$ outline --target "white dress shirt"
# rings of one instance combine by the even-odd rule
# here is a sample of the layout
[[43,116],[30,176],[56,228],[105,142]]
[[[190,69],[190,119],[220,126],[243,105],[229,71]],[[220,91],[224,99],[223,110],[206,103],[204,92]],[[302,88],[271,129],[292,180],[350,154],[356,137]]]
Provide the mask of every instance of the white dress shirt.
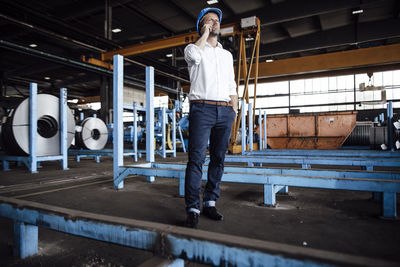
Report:
[[207,42],[203,51],[194,44],[190,44],[185,48],[184,53],[185,59],[188,64],[191,86],[189,96],[189,100],[205,100],[224,101],[228,102],[232,99],[228,96],[233,95],[237,95],[236,90],[236,85],[233,67],[233,58],[230,52],[222,48],[222,45],[218,42],[217,47],[213,47]]

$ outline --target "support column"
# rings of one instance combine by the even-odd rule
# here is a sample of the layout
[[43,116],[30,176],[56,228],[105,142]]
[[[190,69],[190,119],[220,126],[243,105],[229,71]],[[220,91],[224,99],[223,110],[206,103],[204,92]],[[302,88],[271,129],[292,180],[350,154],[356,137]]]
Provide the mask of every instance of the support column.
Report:
[[176,157],[176,110],[174,107],[172,110],[172,124],[173,122],[172,133],[173,151],[173,157]]
[[396,202],[396,193],[388,192],[383,192],[382,210],[383,212],[382,216],[383,218],[394,219],[397,217]]
[[261,151],[262,150],[263,142],[262,135],[263,137],[262,132],[263,132],[262,125],[262,114],[261,109],[257,110],[259,111],[258,121],[259,135],[258,133],[259,143],[259,149],[257,150]]
[[[153,100],[154,96],[154,68],[149,65],[146,69],[146,162],[154,162],[154,104]],[[148,182],[154,182],[156,177],[152,176],[147,176],[146,178]]]
[[124,182],[122,181],[117,184],[115,183],[119,176],[119,167],[123,165],[123,105],[123,64],[124,58],[120,55],[114,55],[113,60],[113,64],[114,68],[113,73],[113,122],[113,167],[114,187],[117,189],[122,189],[124,186]]
[[253,150],[253,113],[252,104],[250,103],[248,104],[249,120],[249,127],[248,125],[249,131],[249,151],[252,152]]
[[166,116],[166,108],[164,107],[162,107],[161,112],[161,120],[162,138],[162,157],[165,158],[166,158],[166,125],[168,121],[168,118]]
[[29,120],[30,124],[29,131],[29,152],[30,169],[31,173],[37,173],[37,118],[37,84],[35,83],[30,83],[30,87],[29,110]]
[[387,104],[387,122],[388,140],[388,150],[390,151],[394,151],[393,140],[393,110],[392,101],[389,101]]
[[134,158],[135,162],[139,161],[138,160],[138,150],[137,146],[138,140],[138,136],[137,119],[138,121],[137,114],[137,109],[135,101],[133,104],[133,146]]
[[38,227],[36,226],[23,223],[24,222],[14,221],[14,256],[20,257],[22,259],[35,254],[38,252]]
[[276,197],[274,189],[274,185],[268,184],[264,184],[264,204],[268,206],[272,206],[275,207],[276,205]]
[[242,153],[240,154],[244,155],[246,150],[246,118],[245,113],[246,115],[246,109],[245,100],[242,100],[241,107],[242,107],[241,112],[242,110],[241,117],[241,143]]
[[111,0],[105,0],[105,11],[104,30],[104,35],[105,39],[112,40],[112,11]]
[[266,149],[268,148],[267,141],[267,115],[265,110],[264,113],[264,148]]
[[107,124],[111,123],[111,119],[109,116],[109,112],[112,107],[112,102],[110,101],[114,98],[112,98],[112,90],[110,90],[112,85],[110,85],[110,80],[109,78],[105,76],[101,76],[100,98],[101,105],[100,114],[100,118]]
[[68,122],[67,113],[67,89],[65,88],[61,88],[60,91],[60,116],[59,114],[60,120],[60,127],[61,125],[60,134],[60,153],[62,156],[62,169],[64,170],[68,170],[68,145],[67,147],[68,139],[68,125],[67,120]]

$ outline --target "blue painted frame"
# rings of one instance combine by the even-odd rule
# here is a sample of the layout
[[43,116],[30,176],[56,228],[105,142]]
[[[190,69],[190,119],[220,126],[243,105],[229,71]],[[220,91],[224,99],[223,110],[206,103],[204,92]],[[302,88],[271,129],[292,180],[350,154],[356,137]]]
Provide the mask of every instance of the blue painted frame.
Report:
[[59,102],[60,108],[59,116],[60,122],[60,155],[48,156],[37,156],[37,83],[30,83],[29,112],[29,121],[30,125],[29,130],[29,150],[30,152],[28,156],[12,156],[4,155],[0,156],[0,160],[2,163],[4,171],[9,171],[9,162],[11,161],[19,163],[24,163],[31,173],[37,173],[39,162],[46,161],[60,161],[63,170],[68,170],[68,150],[67,145],[68,135],[67,114],[67,88],[60,88],[60,98]]
[[189,260],[208,264],[234,266],[326,266],[349,265],[357,264],[361,266],[396,266],[396,263],[333,252],[240,237],[157,223],[90,213],[82,211],[74,210],[0,196],[0,216],[14,220],[15,224],[14,231],[15,242],[14,247],[16,254],[23,258],[37,253],[38,241],[38,227],[50,229],[75,235],[154,252],[157,255],[169,258],[185,258]]

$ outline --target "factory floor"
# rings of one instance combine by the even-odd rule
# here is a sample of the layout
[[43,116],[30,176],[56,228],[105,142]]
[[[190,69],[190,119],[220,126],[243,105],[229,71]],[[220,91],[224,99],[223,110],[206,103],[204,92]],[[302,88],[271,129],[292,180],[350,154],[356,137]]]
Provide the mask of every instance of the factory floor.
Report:
[[[263,206],[263,189],[261,185],[222,183],[221,188],[222,194],[217,206],[224,215],[224,221],[216,222],[200,216],[199,229],[263,240],[270,241],[392,261],[400,263],[400,220],[380,220],[381,204],[371,199],[372,193],[364,192],[300,188],[289,188],[289,195],[277,195],[278,206],[274,208]],[[102,156],[100,164],[91,159],[82,159],[79,163],[70,158],[68,171],[60,170],[60,164],[56,162],[43,162],[38,174],[30,174],[25,167],[10,166],[12,171],[0,172],[0,195],[89,212],[182,226],[185,219],[184,199],[178,196],[178,180],[174,179],[156,178],[156,183],[147,183],[145,177],[133,176],[126,178],[124,189],[117,191],[112,187],[112,158]],[[39,251],[37,255],[21,260],[12,255],[13,224],[9,219],[0,218],[0,266],[136,266],[153,257],[152,253],[70,235],[43,229],[39,229]],[[162,159],[157,156],[156,161],[186,163],[187,155],[179,152],[177,158]],[[125,164],[130,164],[132,159],[125,157]],[[400,215],[399,199],[396,204]],[[189,266],[201,266],[192,262]]]

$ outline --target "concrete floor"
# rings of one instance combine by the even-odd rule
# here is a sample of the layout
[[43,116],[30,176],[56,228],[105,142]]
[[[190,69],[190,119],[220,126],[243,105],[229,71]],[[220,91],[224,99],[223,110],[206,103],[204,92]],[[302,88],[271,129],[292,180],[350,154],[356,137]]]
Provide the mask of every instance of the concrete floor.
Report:
[[[371,193],[365,192],[296,188],[291,187],[289,195],[277,195],[278,207],[272,208],[263,206],[263,187],[259,185],[224,183],[221,186],[222,194],[217,206],[226,218],[223,222],[215,222],[200,216],[199,229],[294,245],[314,248],[393,261],[400,263],[400,221],[380,220],[381,204],[371,200]],[[38,173],[32,175],[23,167],[14,167],[8,172],[0,172],[0,195],[101,214],[152,221],[182,226],[185,219],[184,199],[178,196],[178,180],[157,178],[154,184],[147,183],[144,177],[127,177],[123,190],[118,191],[112,188],[112,159],[104,156],[99,164],[90,159],[83,159],[79,164],[70,158],[68,171],[62,171],[57,162],[44,162]],[[12,257],[12,221],[0,217],[0,266],[136,266],[151,258],[151,253],[43,229],[39,230],[39,254],[23,260]],[[156,161],[186,162],[186,155],[180,152],[177,158],[162,159],[157,157]],[[131,160],[125,157],[125,163],[130,164]],[[398,213],[400,214],[399,204],[398,200]]]

